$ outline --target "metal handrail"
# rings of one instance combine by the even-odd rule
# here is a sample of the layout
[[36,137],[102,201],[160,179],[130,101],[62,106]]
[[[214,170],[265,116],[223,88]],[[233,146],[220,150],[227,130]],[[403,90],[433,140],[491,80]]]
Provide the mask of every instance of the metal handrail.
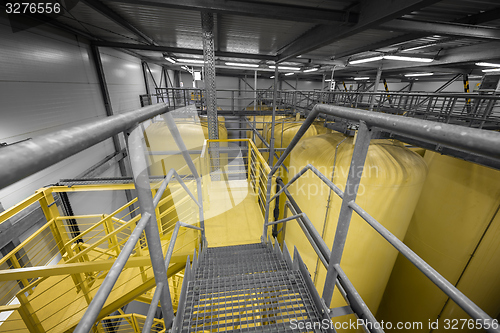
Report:
[[[411,119],[394,115],[384,114],[344,107],[318,104],[313,108],[285,151],[268,175],[268,182],[263,237],[267,238],[267,225],[269,221],[269,209],[271,201],[277,198],[278,194],[270,198],[270,187],[273,176],[284,161],[319,114],[331,115],[337,117],[362,122],[361,131],[368,133],[371,126],[426,140],[430,140],[447,145],[497,159],[500,159],[500,133],[440,123],[417,119]],[[351,199],[344,195],[342,206],[356,212],[391,244],[406,257],[449,297],[453,300],[469,315],[475,320],[490,321],[494,320],[482,310],[402,242],[355,203],[355,193]],[[325,281],[325,289],[339,278],[343,278],[342,272],[339,268],[340,258],[343,248],[343,244],[337,249],[337,238],[340,228],[340,220],[343,214],[342,208],[334,244],[330,257],[327,277]],[[367,147],[355,147],[351,169],[358,164],[363,167],[370,139],[370,134],[359,133],[363,138],[360,144]],[[337,195],[341,197],[339,188],[330,186],[329,181],[324,175],[321,176],[309,165],[292,178],[291,182],[295,181],[309,169],[321,178]],[[357,180],[349,173],[346,188]],[[326,298],[330,300],[333,290],[330,286]],[[499,333],[500,329],[490,328],[485,331]],[[347,221],[347,228],[351,217],[350,213],[344,216]],[[331,261],[333,254],[337,256],[335,262]],[[286,192],[287,183],[280,192]],[[345,244],[345,238],[338,241]],[[347,237],[347,229],[342,231]],[[333,275],[335,281],[329,281]],[[340,254],[335,254],[335,250],[340,251]],[[336,274],[329,274],[334,270]]]

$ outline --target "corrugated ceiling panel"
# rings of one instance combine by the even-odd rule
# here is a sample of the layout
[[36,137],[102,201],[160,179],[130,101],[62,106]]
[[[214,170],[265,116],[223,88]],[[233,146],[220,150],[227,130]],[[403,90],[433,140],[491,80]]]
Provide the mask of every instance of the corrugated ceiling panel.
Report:
[[76,6],[62,16],[60,16],[57,20],[65,24],[89,34],[96,36],[109,41],[120,42],[133,42],[142,41],[141,39],[104,16],[86,5],[82,2],[78,2]]
[[202,49],[201,26],[201,17],[199,11],[194,11],[166,8],[153,7],[140,5],[111,2],[105,2],[107,5],[137,28],[161,45],[165,46],[187,48],[195,48]]
[[444,0],[406,16],[404,17],[422,20],[445,21],[452,21],[466,16],[472,14],[477,13],[495,8],[499,6],[498,0]]
[[403,33],[396,32],[377,30],[373,29],[369,29],[345,39],[335,42],[326,46],[313,51],[302,56],[306,59],[308,56],[317,57],[324,57],[326,58],[334,56],[338,53],[348,50],[372,44],[381,41],[396,37]]
[[220,17],[220,25],[223,38],[221,41],[221,50],[225,51],[250,53],[273,54],[279,49],[289,43],[314,26],[313,24],[280,20],[276,20],[229,15],[224,15]]

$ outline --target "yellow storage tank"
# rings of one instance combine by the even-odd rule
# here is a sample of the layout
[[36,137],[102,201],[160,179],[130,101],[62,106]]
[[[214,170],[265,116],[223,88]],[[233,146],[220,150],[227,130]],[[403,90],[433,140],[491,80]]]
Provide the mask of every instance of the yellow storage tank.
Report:
[[[272,116],[266,115],[264,116],[250,116],[246,118],[253,124],[254,120],[256,122],[255,126],[257,129],[260,135],[264,137],[264,133],[265,133],[264,129],[269,123],[269,127],[272,122]],[[264,144],[261,141],[258,136],[255,136],[255,144],[259,147]],[[275,116],[275,122],[276,122],[284,118],[288,118],[285,116]],[[247,138],[252,138],[253,136],[253,131],[249,130],[248,132],[247,130]]]
[[[500,171],[426,150],[425,158],[429,166],[429,172],[405,239],[407,245],[493,318],[498,318],[500,311],[500,183]],[[379,312],[379,319],[391,321],[417,321],[424,322],[424,328],[429,321],[434,322],[439,318],[439,328],[432,332],[446,332],[445,325],[458,319],[459,332],[473,331],[466,327],[462,327],[461,319],[470,319],[463,311],[429,280],[405,258],[399,255],[387,287]]]
[[[175,120],[182,138],[188,150],[202,150],[205,139],[208,139],[208,123],[206,117],[200,117],[199,120],[190,118]],[[151,152],[172,151],[178,151],[178,148],[166,124],[162,121],[151,124],[145,131],[145,137],[146,143]],[[178,154],[174,155],[167,155],[156,154],[150,155],[151,159],[150,175],[165,175],[172,167],[180,174],[191,174],[182,155]],[[227,131],[224,122],[224,117],[219,116],[218,129],[219,139],[227,139]],[[190,154],[199,173],[200,167],[197,159],[201,154]]]
[[[401,240],[404,237],[425,179],[427,169],[424,159],[417,154],[405,148],[400,142],[389,140],[372,140],[369,148],[356,202]],[[398,252],[364,221],[354,213],[353,215],[341,265],[348,276],[374,314],[377,310]],[[330,180],[334,169],[333,183],[343,190],[346,182],[353,150],[353,138],[336,133],[330,133],[301,140],[292,153],[289,168],[297,172],[308,164],[312,164]],[[291,186],[290,191],[299,206],[308,216],[325,241],[328,247],[332,246],[342,200],[333,192],[328,213],[326,207],[330,189],[309,171]],[[285,239],[290,248],[297,247],[308,268],[320,294],[322,293],[326,271],[296,222],[287,224]],[[338,291],[334,294],[331,307],[343,306],[345,303]],[[352,315],[348,317],[339,317],[334,320],[343,322],[356,318]],[[335,150],[338,144],[336,163],[334,170]]]

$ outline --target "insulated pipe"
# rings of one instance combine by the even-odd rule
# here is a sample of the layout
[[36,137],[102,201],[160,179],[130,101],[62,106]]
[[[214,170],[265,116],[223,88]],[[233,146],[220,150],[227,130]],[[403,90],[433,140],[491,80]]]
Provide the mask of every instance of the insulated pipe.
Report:
[[3,188],[90,147],[132,127],[137,124],[169,110],[167,104],[161,103],[122,114],[114,115],[37,137],[31,140],[0,148],[0,188]]

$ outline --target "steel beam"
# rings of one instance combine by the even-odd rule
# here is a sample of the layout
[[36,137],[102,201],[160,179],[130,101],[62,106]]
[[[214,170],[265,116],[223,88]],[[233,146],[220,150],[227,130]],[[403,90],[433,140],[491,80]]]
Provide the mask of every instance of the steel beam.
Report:
[[358,13],[342,10],[337,10],[304,6],[284,5],[284,4],[247,1],[202,0],[185,0],[181,1],[173,0],[111,0],[111,2],[126,3],[143,6],[169,8],[174,8],[188,10],[207,11],[215,13],[245,16],[282,20],[305,22],[320,24],[345,23],[349,24],[356,23],[358,19]]
[[[97,46],[117,48],[149,51],[153,51],[174,53],[178,53],[198,55],[203,55],[203,50],[201,49],[184,48],[174,47],[160,46],[140,44],[128,43],[113,42],[105,41],[93,41],[92,43]],[[243,58],[247,59],[268,60],[274,60],[276,56],[272,55],[255,54],[245,53],[232,52],[220,51],[215,51],[215,55],[218,57]]]
[[491,27],[479,26],[447,22],[438,22],[420,21],[404,19],[399,19],[388,22],[386,22],[378,26],[377,29],[380,29],[396,31],[409,31],[419,33],[424,33],[430,35],[434,34],[448,36],[453,36],[463,38],[471,38],[487,40],[500,40],[500,29]]
[[117,13],[100,1],[96,0],[82,0],[84,3],[96,11],[105,16],[109,19],[138,37],[144,39],[147,43],[155,45],[156,44],[154,40],[138,29],[125,19],[119,15]]
[[[339,53],[335,54],[336,58],[339,58],[365,52],[374,50],[409,41],[424,37],[430,34],[426,33],[412,33],[402,35],[371,44],[361,46],[350,49],[343,50]],[[482,24],[490,21],[500,19],[500,7],[487,11],[478,13],[478,14],[466,16],[454,21],[455,23],[472,24]]]
[[391,20],[433,4],[440,0],[412,0],[393,2],[394,1],[372,0],[364,0],[361,4],[361,8],[359,20],[357,24],[351,27],[342,25],[335,26],[327,25],[319,25],[311,29],[294,41],[278,51],[278,61],[282,62],[301,54],[303,54],[318,48],[348,37],[374,27],[380,24]]

